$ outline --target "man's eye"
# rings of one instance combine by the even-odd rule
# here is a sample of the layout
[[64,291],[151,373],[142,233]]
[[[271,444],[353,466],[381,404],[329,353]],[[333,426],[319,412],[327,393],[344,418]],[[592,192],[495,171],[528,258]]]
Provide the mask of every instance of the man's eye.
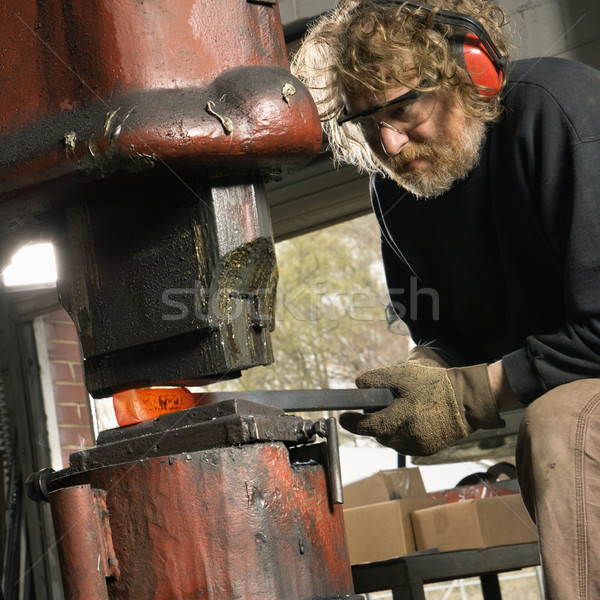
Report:
[[391,115],[393,117],[399,118],[405,116],[410,110],[414,104],[414,102],[407,102],[393,107]]

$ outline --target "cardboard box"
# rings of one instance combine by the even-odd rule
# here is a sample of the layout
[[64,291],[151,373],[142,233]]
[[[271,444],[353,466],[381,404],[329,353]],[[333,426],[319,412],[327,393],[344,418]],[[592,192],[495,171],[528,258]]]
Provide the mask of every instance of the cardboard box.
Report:
[[409,498],[423,498],[427,496],[419,468],[400,468],[402,469],[382,470],[367,478],[348,485],[344,487],[344,507],[349,508],[393,500]]
[[344,509],[344,515],[350,560],[352,564],[382,560],[416,551],[416,546],[410,516],[412,511],[441,504],[444,500],[427,498],[398,500]]
[[529,516],[522,501],[520,493],[498,497],[466,500],[415,511],[411,517],[418,551],[437,547],[440,551],[488,547],[532,542],[537,541],[536,528]]

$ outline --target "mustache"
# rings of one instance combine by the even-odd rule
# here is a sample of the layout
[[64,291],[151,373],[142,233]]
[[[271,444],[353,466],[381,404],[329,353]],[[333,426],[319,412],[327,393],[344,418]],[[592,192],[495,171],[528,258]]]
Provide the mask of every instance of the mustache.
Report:
[[418,159],[433,159],[438,158],[440,154],[439,150],[437,151],[428,143],[416,143],[402,149],[401,153],[394,156],[390,156],[386,157],[386,162],[389,167],[402,169],[412,161]]

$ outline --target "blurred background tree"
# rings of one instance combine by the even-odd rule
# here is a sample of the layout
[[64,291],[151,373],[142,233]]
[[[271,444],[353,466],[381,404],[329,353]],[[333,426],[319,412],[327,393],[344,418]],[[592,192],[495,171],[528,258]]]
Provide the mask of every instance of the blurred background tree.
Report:
[[322,389],[354,387],[354,379],[360,371],[373,366],[402,359],[406,356],[409,337],[389,333],[385,316],[385,307],[389,301],[380,254],[379,230],[374,216],[369,215],[322,230],[300,236],[277,244],[276,249],[280,276],[277,294],[276,327],[272,337],[275,359],[273,365],[246,370],[240,379],[210,385],[206,391],[290,389]]

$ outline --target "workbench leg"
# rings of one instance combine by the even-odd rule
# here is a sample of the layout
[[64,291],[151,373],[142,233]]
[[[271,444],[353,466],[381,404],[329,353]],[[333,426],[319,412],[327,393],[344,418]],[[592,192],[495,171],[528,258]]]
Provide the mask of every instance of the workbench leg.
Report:
[[485,574],[480,576],[482,592],[484,600],[502,600],[501,592],[497,573],[491,573],[489,574]]
[[423,581],[410,581],[408,584],[398,587],[392,589],[392,596],[393,600],[426,600]]

